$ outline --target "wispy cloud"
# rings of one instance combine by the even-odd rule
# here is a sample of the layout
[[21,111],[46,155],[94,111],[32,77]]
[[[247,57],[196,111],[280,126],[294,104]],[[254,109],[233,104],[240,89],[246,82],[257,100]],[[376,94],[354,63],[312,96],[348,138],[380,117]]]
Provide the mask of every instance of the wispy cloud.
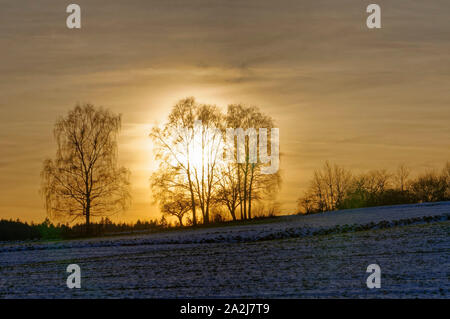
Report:
[[37,194],[41,160],[55,152],[52,131],[54,121],[78,102],[90,102],[108,107],[124,115],[119,158],[132,169],[135,196],[129,218],[146,217],[157,212],[149,203],[148,173],[153,165],[146,130],[148,125],[162,121],[175,100],[194,94],[199,100],[225,107],[227,103],[243,103],[257,105],[274,116],[280,128],[285,157],[282,161],[285,185],[279,199],[287,211],[292,209],[297,195],[316,166],[327,159],[352,167],[393,166],[406,160],[418,168],[440,163],[449,158],[450,46],[450,2],[446,0],[378,1],[382,8],[383,29],[369,31],[364,27],[366,1],[342,0],[282,0],[214,1],[78,0],[82,8],[83,28],[76,32],[65,27],[65,3],[57,0],[42,0],[38,2],[6,1],[0,12],[0,91],[2,95],[0,103],[0,200],[0,217],[22,216],[43,218],[42,204]]

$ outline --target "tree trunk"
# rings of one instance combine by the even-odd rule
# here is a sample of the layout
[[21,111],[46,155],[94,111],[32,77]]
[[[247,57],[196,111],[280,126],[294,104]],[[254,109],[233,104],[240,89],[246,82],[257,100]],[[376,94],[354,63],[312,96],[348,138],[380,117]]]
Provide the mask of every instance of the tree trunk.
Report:
[[232,216],[233,221],[236,221],[236,217],[235,208],[234,208],[230,210],[230,212]]
[[240,217],[242,221],[244,218],[243,213],[243,209],[242,205],[243,201],[242,196],[241,181],[241,177],[239,163],[237,168],[238,178],[238,195],[239,199]]
[[251,219],[252,218],[251,214],[252,202],[252,197],[251,199],[252,193],[252,187],[250,183],[250,186],[248,196],[248,219]]
[[209,205],[207,202],[204,214],[204,224],[208,224],[210,220],[209,217]]
[[244,219],[247,219],[247,195],[248,197],[247,190],[247,171],[244,176],[244,188],[243,205],[243,213]]
[[252,187],[254,179],[254,167],[252,167],[252,173],[249,184],[248,199],[248,219],[251,219],[252,217],[251,213],[252,205]]
[[86,220],[86,233],[89,234],[90,234],[90,208],[91,204],[90,202],[90,198],[88,198],[86,202]]
[[[190,172],[188,172],[188,176],[189,188],[191,196],[192,213],[193,215],[193,226],[196,226],[197,224],[196,212],[195,201],[193,189],[192,183],[190,175]],[[188,169],[189,171],[189,166]]]
[[240,204],[240,215],[242,221],[244,218],[243,214],[242,201]]
[[250,200],[251,177],[250,172],[250,166],[253,165],[248,162],[248,158],[247,156],[247,161],[245,165],[244,186],[244,215],[245,219],[250,219],[250,213],[247,207],[251,207]]

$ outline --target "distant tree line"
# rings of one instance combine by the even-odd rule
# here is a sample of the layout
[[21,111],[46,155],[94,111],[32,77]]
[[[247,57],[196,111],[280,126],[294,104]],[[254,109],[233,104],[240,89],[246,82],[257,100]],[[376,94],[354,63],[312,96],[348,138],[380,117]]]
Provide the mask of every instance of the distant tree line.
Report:
[[419,174],[416,178],[411,178],[411,169],[402,164],[392,173],[385,169],[373,170],[360,174],[354,174],[349,170],[327,161],[322,168],[314,171],[313,177],[308,188],[298,200],[298,207],[299,213],[310,214],[335,210],[375,206],[442,201],[450,200],[450,162],[446,163],[441,172],[429,171]]
[[[88,227],[85,223],[79,223],[72,225],[59,223],[54,225],[47,217],[41,224],[23,222],[19,220],[0,220],[0,241],[35,240],[75,239],[76,238],[106,236],[123,235],[137,233],[152,233],[175,230],[182,228],[178,222],[167,220],[166,215],[162,215],[160,219],[138,220],[134,223],[114,222],[107,218],[102,218],[97,222],[91,222]],[[199,225],[196,227],[212,227],[221,226],[225,224],[245,224],[250,221],[247,220],[231,222],[225,218],[223,212],[218,211],[214,211],[211,222],[206,225]],[[252,222],[269,218],[276,218],[275,211],[276,206],[272,206],[268,208],[259,205],[255,211],[255,215]],[[89,232],[86,230],[89,226]]]
[[78,238],[88,236],[98,236],[120,234],[143,231],[144,232],[157,232],[176,227],[176,225],[169,222],[163,217],[159,220],[156,219],[147,221],[138,221],[134,223],[114,223],[108,218],[103,218],[98,222],[93,222],[89,224],[89,233],[86,229],[88,226],[84,223],[80,223],[73,225],[57,223],[55,226],[47,217],[44,222],[39,224],[23,222],[19,220],[0,220],[0,241],[22,240],[53,239],[65,239]]

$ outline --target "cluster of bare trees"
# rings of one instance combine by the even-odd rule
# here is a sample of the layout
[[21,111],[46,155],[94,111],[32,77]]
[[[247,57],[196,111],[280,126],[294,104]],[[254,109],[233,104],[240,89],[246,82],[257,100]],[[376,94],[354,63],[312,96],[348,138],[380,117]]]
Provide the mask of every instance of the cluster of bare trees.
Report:
[[431,171],[422,174],[417,177],[410,185],[410,189],[416,196],[420,201],[427,202],[446,200],[450,200],[450,162],[447,162],[441,174]]
[[[181,226],[185,222],[190,225],[210,222],[214,211],[226,211],[229,219],[252,219],[255,215],[255,204],[262,205],[274,199],[281,182],[279,171],[267,174],[268,153],[275,154],[278,162],[278,147],[271,143],[276,135],[268,136],[267,132],[276,129],[272,118],[262,113],[258,108],[230,104],[224,114],[217,106],[197,103],[193,97],[179,101],[172,109],[165,124],[161,127],[155,127],[150,134],[155,146],[155,158],[159,163],[159,167],[151,177],[152,198],[159,204],[163,217],[161,223],[166,223],[166,216],[176,217]],[[112,215],[127,208],[130,202],[129,184],[129,171],[117,163],[117,139],[121,124],[121,116],[104,109],[87,104],[77,106],[56,123],[54,133],[57,143],[56,158],[44,160],[41,190],[48,214],[53,217],[84,218],[88,229],[92,217]],[[305,193],[298,201],[300,211],[307,214],[346,208],[406,203],[450,200],[450,162],[439,172],[430,171],[411,178],[411,169],[401,164],[393,175],[384,169],[356,175],[342,167],[326,162],[322,168],[315,171],[309,187]]]
[[317,170],[314,172],[313,179],[309,188],[303,197],[299,200],[300,205],[304,207],[306,213],[310,213],[314,211],[326,211],[333,210],[339,207],[350,188],[351,187],[352,177],[350,172],[336,165],[332,165],[327,161],[321,170]]
[[[151,184],[154,200],[158,202],[163,216],[161,222],[167,222],[165,216],[175,216],[181,226],[188,215],[188,224],[196,225],[199,221],[209,224],[212,209],[222,210],[226,208],[233,220],[252,218],[252,204],[275,194],[280,183],[279,174],[266,175],[261,173],[262,164],[251,160],[255,148],[249,146],[250,140],[256,137],[255,130],[262,128],[271,130],[274,121],[256,108],[239,105],[230,105],[225,115],[215,105],[197,104],[193,98],[188,98],[181,101],[174,106],[166,124],[161,128],[155,127],[150,134],[155,144],[156,158],[160,163],[159,168],[151,177]],[[65,117],[61,117],[56,123],[54,133],[57,143],[57,150],[55,158],[45,160],[42,171],[42,183],[41,192],[44,198],[47,211],[51,217],[69,217],[74,221],[78,218],[84,218],[89,232],[92,217],[108,216],[124,210],[128,207],[130,202],[129,184],[129,170],[118,165],[117,156],[117,139],[121,124],[121,116],[104,109],[87,104],[77,106]],[[243,138],[243,152],[231,153],[237,161],[224,160],[224,152],[235,148],[237,144],[233,138],[232,142],[224,139],[226,127],[241,127],[243,135],[238,134],[238,140]],[[264,152],[267,158],[267,147]]]
[[154,199],[158,203],[163,214],[177,217],[181,225],[186,215],[188,224],[196,225],[198,222],[209,223],[211,219],[211,210],[225,207],[231,219],[252,219],[252,205],[257,201],[269,198],[275,194],[280,184],[280,174],[261,174],[262,163],[255,163],[250,160],[252,150],[249,146],[250,135],[246,140],[243,155],[233,151],[234,160],[228,161],[224,160],[224,150],[237,149],[237,141],[227,142],[224,138],[227,128],[240,128],[248,133],[249,129],[265,128],[270,130],[274,125],[272,118],[262,113],[255,107],[246,107],[242,105],[229,105],[225,115],[215,105],[198,104],[193,97],[179,101],[173,108],[165,125],[153,129],[150,135],[155,145],[156,154],[155,158],[159,161],[159,169],[151,176],[151,186]]
[[393,174],[384,169],[371,171],[354,175],[351,171],[337,165],[332,165],[327,161],[322,168],[315,171],[313,177],[307,190],[298,200],[299,212],[306,214],[329,211],[338,209],[353,208],[382,205],[401,204],[450,200],[450,161],[446,164],[442,172],[430,171],[420,174],[415,178],[410,177],[411,171],[405,164],[401,164]]

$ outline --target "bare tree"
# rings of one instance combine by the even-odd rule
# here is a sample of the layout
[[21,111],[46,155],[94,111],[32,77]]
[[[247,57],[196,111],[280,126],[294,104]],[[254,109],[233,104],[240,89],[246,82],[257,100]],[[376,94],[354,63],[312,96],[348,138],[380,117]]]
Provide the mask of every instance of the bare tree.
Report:
[[[237,170],[233,170],[235,179],[235,185],[237,188],[241,215],[241,219],[252,219],[252,203],[263,198],[268,199],[276,194],[281,184],[281,177],[279,171],[273,174],[262,174],[261,168],[264,164],[260,162],[251,162],[251,155],[250,130],[255,132],[261,129],[265,129],[269,131],[274,127],[274,122],[272,118],[264,114],[256,107],[248,107],[238,104],[233,104],[228,106],[226,122],[228,128],[239,128],[243,130],[249,135],[245,140],[245,160],[240,164],[235,152],[234,156],[235,162],[230,164],[236,166]],[[238,144],[233,141],[231,145],[225,147],[237,148]],[[272,145],[270,136],[268,139],[270,145]]]
[[70,217],[74,220],[84,216],[88,231],[91,217],[104,216],[110,216],[126,209],[130,202],[129,185],[129,172],[126,168],[117,166],[117,138],[121,124],[121,116],[101,108],[96,108],[90,104],[82,105],[78,105],[65,117],[58,120],[55,126],[54,133],[57,143],[57,152],[55,158],[45,160],[41,174],[42,180],[41,192],[45,200],[45,206],[49,215],[55,217]]
[[307,192],[305,192],[303,196],[302,196],[297,200],[298,208],[298,213],[301,214],[310,214],[316,211],[315,206],[314,197],[311,193]]
[[445,166],[443,170],[443,174],[444,178],[446,181],[446,187],[445,198],[446,200],[450,200],[450,161],[448,161]]
[[445,195],[447,188],[447,182],[445,176],[437,174],[435,171],[429,171],[420,175],[419,175],[417,179],[413,182],[411,187],[415,195],[420,201],[425,202],[430,202],[437,201],[445,199]]
[[235,163],[228,163],[230,164],[221,166],[221,169],[219,175],[219,179],[217,185],[217,194],[216,201],[220,204],[225,205],[229,212],[233,221],[237,220],[236,210],[240,204],[240,200],[239,191],[240,190],[237,176],[239,168]]
[[196,120],[199,125],[195,125],[194,131],[196,151],[200,153],[195,156],[196,162],[193,166],[193,173],[195,181],[194,185],[197,195],[198,202],[203,216],[203,223],[210,223],[210,210],[216,198],[215,193],[219,177],[219,166],[223,159],[223,117],[218,108],[212,105],[201,105],[197,107],[196,116]]
[[411,171],[409,167],[405,166],[407,165],[403,163],[398,166],[398,167],[395,174],[394,175],[395,182],[398,189],[402,192],[407,191],[408,179]]
[[314,171],[313,179],[308,190],[304,195],[310,198],[301,198],[300,202],[303,206],[308,205],[308,209],[312,210],[314,205],[317,211],[331,211],[339,208],[351,186],[352,180],[352,176],[351,172],[335,164],[333,165],[328,161],[326,161],[321,169]]
[[448,161],[444,167],[443,171],[443,175],[447,178],[445,179],[450,179],[450,161]]
[[348,192],[350,190],[352,182],[352,175],[350,171],[342,167],[337,166],[339,165],[334,165],[334,181],[336,190],[335,193],[336,194],[334,208],[339,208]]
[[209,223],[210,209],[213,204],[218,177],[218,163],[222,155],[222,142],[221,126],[223,122],[221,112],[214,106],[197,104],[194,98],[187,98],[177,103],[170,114],[167,123],[161,128],[153,128],[151,136],[156,145],[156,159],[160,161],[160,174],[171,172],[167,176],[168,181],[172,180],[178,187],[184,187],[189,193],[194,226],[197,222],[196,207],[200,208],[204,223]]
[[151,179],[151,185],[153,200],[153,204],[159,204],[162,215],[173,216],[178,218],[180,226],[183,226],[183,217],[190,211],[192,211],[192,204],[188,184],[185,182],[184,177],[180,168],[169,166],[171,165],[161,165],[159,170],[153,173]]
[[167,197],[161,201],[161,212],[164,214],[174,216],[179,219],[179,225],[183,227],[183,218],[190,209],[191,211],[191,205],[188,197],[187,197],[182,193],[177,193]]
[[193,175],[193,167],[191,162],[194,140],[194,129],[195,113],[197,106],[194,98],[190,97],[179,101],[173,108],[168,118],[168,121],[163,128],[154,127],[150,135],[155,144],[155,159],[161,162],[159,170],[160,174],[171,173],[168,177],[175,176],[180,176],[175,183],[181,184],[185,185],[188,190],[191,202],[192,218],[192,222],[194,226],[197,224],[196,205]]

